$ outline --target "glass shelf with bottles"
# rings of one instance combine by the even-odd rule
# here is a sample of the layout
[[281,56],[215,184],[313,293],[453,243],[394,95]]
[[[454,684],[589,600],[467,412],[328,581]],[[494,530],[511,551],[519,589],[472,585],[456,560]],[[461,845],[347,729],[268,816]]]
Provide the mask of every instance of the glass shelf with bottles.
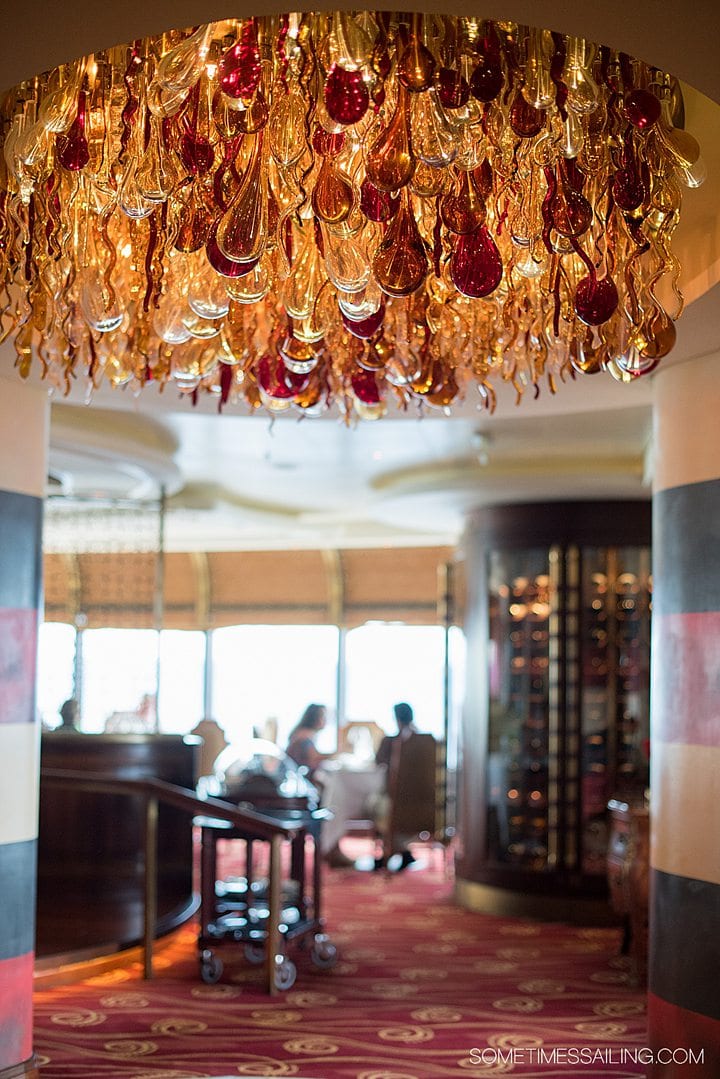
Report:
[[489,807],[488,854],[491,861],[538,870],[548,867],[548,814],[550,797],[548,758],[548,715],[552,681],[555,676],[551,665],[550,624],[556,593],[552,580],[548,549],[490,553],[489,574],[490,721],[489,728]]

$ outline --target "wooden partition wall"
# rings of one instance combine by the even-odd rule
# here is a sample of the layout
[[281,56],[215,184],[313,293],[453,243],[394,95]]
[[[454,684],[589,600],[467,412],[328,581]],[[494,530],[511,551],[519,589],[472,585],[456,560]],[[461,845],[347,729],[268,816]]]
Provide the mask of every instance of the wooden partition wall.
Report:
[[[454,552],[444,547],[326,550],[201,552],[172,552],[164,554],[163,627],[173,629],[207,629],[236,624],[332,624],[351,626],[373,619],[428,625],[444,620],[444,566]],[[45,621],[61,621],[93,627],[147,628],[155,626],[156,556],[153,552],[45,554]]]

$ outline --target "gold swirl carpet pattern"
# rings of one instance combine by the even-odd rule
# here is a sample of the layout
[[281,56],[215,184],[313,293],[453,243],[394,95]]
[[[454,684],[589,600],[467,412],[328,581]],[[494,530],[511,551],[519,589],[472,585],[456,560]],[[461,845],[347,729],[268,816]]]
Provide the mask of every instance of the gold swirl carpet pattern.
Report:
[[[631,986],[626,961],[619,956],[620,933],[612,929],[586,929],[471,913],[452,904],[452,887],[437,869],[427,866],[392,875],[328,869],[324,883],[328,930],[341,955],[333,970],[317,970],[302,951],[292,953],[299,973],[292,989],[270,1000],[262,986],[262,972],[246,962],[241,944],[224,946],[225,972],[215,986],[200,981],[194,926],[185,927],[157,957],[155,980],[143,982],[139,964],[64,986],[35,992],[35,1046],[43,1079],[191,1079],[214,1076],[285,1076],[297,1079],[484,1079],[641,1078],[642,1065],[617,1063],[620,1049],[640,1050],[646,1043],[645,995]],[[586,1066],[540,1064],[529,1051],[555,1047],[601,1051],[616,1062]]]

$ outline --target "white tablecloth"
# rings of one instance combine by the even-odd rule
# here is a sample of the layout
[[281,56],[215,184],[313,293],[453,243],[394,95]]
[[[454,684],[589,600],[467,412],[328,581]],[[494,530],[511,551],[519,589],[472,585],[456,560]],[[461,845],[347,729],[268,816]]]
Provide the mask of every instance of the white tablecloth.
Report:
[[322,840],[323,853],[332,850],[344,835],[348,820],[364,819],[370,816],[368,802],[375,796],[383,792],[385,785],[385,767],[373,764],[356,764],[343,760],[324,762],[316,776],[322,787],[322,805],[333,811],[334,819],[323,825]]

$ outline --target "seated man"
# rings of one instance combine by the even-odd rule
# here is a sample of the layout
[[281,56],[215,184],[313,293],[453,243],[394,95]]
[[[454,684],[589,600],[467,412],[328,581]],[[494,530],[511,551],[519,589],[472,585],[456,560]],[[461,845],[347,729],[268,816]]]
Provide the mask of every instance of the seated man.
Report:
[[[376,755],[376,763],[386,767],[386,778],[385,791],[377,800],[375,808],[375,819],[379,832],[386,836],[390,827],[390,819],[392,807],[390,794],[393,786],[393,768],[397,767],[398,744],[406,741],[417,731],[411,706],[405,702],[395,704],[393,710],[398,729],[397,734],[383,738]],[[416,860],[406,845],[405,837],[397,834],[389,836],[391,846],[399,848],[389,851],[385,849],[382,857],[375,859],[375,870],[385,867],[390,856],[400,854],[399,870],[403,870]]]

